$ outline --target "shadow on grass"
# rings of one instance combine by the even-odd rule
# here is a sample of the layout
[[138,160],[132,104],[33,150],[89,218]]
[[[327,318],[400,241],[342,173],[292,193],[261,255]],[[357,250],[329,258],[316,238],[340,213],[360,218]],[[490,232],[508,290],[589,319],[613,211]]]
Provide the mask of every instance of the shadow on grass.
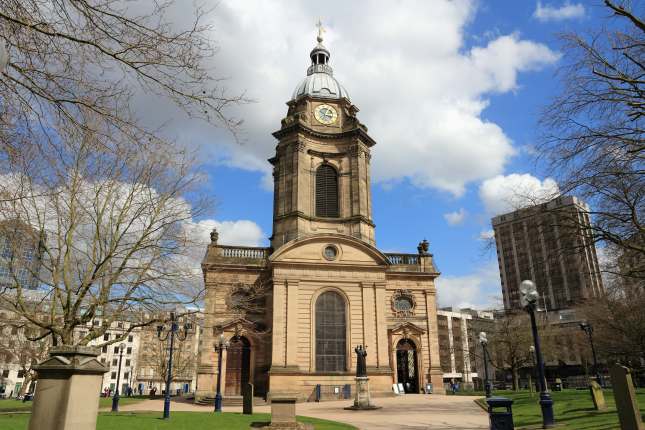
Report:
[[269,421],[265,422],[252,422],[250,425],[251,428],[262,428],[266,426],[268,426],[272,423]]

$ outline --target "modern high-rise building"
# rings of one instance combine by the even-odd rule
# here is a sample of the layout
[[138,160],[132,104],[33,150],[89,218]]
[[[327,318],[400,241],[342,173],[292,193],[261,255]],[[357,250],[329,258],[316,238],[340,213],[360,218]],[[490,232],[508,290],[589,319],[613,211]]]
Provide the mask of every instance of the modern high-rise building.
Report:
[[38,275],[41,265],[40,259],[38,253],[38,249],[40,237],[37,231],[20,220],[5,220],[0,223],[0,287],[4,287],[11,291],[19,288],[23,290],[29,290],[36,289],[38,285]]
[[561,196],[549,202],[494,217],[492,223],[494,230],[505,310],[521,309],[519,286],[523,280],[530,279],[536,283],[540,296],[540,307],[549,310],[564,309],[569,308],[587,299],[600,296],[603,287],[595,247],[591,237],[590,228],[589,210],[586,204],[574,196]]

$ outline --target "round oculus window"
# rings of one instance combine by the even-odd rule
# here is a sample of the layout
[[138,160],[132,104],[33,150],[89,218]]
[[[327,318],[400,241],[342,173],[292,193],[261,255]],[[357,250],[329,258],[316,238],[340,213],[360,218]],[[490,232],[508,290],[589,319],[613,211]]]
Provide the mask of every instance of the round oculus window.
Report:
[[404,296],[400,296],[395,299],[394,303],[394,307],[396,311],[408,311],[412,310],[413,306],[412,300],[408,297]]
[[325,248],[323,252],[324,257],[329,260],[334,260],[336,259],[338,255],[338,251],[336,247],[330,245],[326,247]]

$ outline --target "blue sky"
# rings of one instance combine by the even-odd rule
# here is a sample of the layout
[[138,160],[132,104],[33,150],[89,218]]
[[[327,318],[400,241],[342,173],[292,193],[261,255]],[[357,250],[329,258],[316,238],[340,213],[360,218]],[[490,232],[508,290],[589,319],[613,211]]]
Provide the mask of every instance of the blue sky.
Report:
[[373,215],[376,225],[377,246],[384,251],[415,252],[417,243],[427,237],[443,276],[438,282],[440,305],[487,307],[495,303],[494,296],[500,295],[499,276],[494,252],[485,252],[481,236],[491,229],[490,216],[511,208],[511,193],[519,189],[538,194],[556,191],[557,187],[531,159],[531,148],[538,136],[537,121],[540,110],[557,91],[558,82],[554,75],[562,60],[556,32],[581,31],[599,25],[609,15],[599,2],[552,1],[395,1],[298,3],[225,0],[218,5],[212,18],[220,50],[213,60],[217,74],[230,78],[225,83],[231,92],[244,91],[254,102],[230,112],[244,120],[241,143],[235,143],[229,134],[187,121],[175,131],[179,140],[197,148],[209,174],[209,192],[216,200],[216,208],[201,223],[205,231],[217,225],[224,243],[266,246],[271,233],[272,201],[268,157],[273,155],[276,142],[270,133],[278,129],[292,91],[304,76],[315,41],[315,22],[320,16],[327,29],[324,43],[331,52],[331,63],[336,77],[345,86],[377,145],[373,151]]

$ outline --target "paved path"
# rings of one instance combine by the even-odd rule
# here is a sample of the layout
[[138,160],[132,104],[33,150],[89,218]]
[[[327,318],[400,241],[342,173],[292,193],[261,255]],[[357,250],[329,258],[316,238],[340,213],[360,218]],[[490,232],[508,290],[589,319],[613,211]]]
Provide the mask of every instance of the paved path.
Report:
[[[334,420],[352,424],[361,429],[388,430],[483,430],[488,428],[488,417],[473,401],[477,397],[457,396],[441,396],[407,395],[393,398],[377,398],[373,401],[383,409],[371,411],[347,411],[342,408],[349,405],[352,401],[335,401],[316,403],[297,403],[297,415]],[[147,400],[137,403],[120,407],[120,411],[163,411],[163,400]],[[212,411],[212,407],[177,402],[173,402],[170,410],[179,411],[197,411],[208,412]],[[254,408],[254,412],[270,412],[270,406],[263,406]],[[241,412],[241,407],[225,407],[224,410],[230,412]]]

